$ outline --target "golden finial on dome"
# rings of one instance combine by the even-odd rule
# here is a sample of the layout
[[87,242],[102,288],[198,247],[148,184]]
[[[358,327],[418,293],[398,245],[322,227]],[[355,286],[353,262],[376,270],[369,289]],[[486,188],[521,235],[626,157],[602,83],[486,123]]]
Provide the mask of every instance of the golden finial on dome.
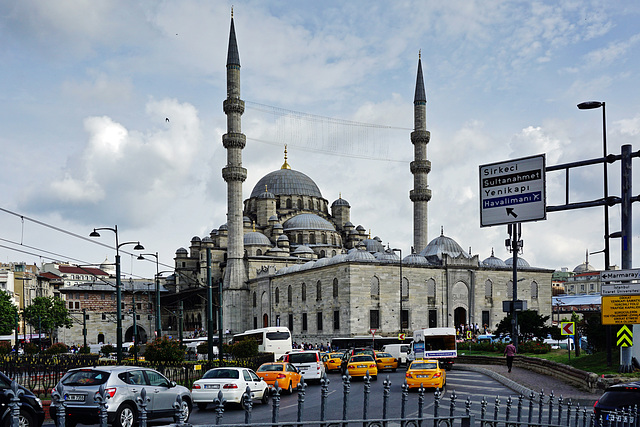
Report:
[[268,190],[266,183],[265,186],[265,193],[269,191]]
[[284,162],[282,166],[281,165],[281,169],[291,169],[290,165],[287,162],[287,146],[285,143],[284,156]]
[[341,192],[339,192],[339,199],[342,199],[341,194]]
[[419,51],[419,61],[421,58],[421,48]]
[[233,4],[231,7],[231,17],[233,20]]
[[252,231],[255,232],[256,230],[255,225],[255,221],[252,221]]
[[369,229],[368,239],[371,239],[371,229]]

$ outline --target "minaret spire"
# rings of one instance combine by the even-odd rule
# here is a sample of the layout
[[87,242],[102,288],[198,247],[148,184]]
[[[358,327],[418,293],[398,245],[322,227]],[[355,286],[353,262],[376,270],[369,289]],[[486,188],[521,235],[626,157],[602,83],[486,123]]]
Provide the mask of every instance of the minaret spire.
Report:
[[227,225],[228,229],[227,262],[223,280],[222,306],[227,308],[223,313],[223,326],[234,334],[249,329],[247,320],[250,316],[247,310],[249,298],[249,291],[243,258],[244,252],[242,185],[247,176],[247,171],[242,166],[242,151],[246,144],[246,137],[241,131],[241,118],[246,104],[240,98],[240,63],[238,51],[232,10],[227,60],[227,97],[223,104],[223,109],[227,117],[227,133],[222,136],[223,145],[227,152],[227,164],[222,170],[222,175],[227,185]]
[[421,50],[419,55],[414,100],[414,130],[411,134],[411,141],[414,146],[414,161],[411,162],[410,169],[414,177],[414,188],[410,192],[410,199],[413,203],[414,237],[414,247],[417,252],[421,251],[428,245],[428,213],[427,211],[428,203],[431,198],[431,191],[428,187],[427,180],[427,175],[431,169],[431,163],[427,159],[427,145],[430,140],[430,132],[426,130],[426,105],[427,101],[421,62]]

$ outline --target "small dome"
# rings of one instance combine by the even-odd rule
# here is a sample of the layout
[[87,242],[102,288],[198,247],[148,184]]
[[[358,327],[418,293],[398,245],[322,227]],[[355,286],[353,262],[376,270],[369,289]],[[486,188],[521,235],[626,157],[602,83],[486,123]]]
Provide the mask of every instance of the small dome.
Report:
[[507,266],[505,262],[499,258],[494,256],[494,253],[492,248],[492,251],[491,256],[482,261],[482,266],[492,268],[506,268]]
[[265,190],[265,191],[261,193],[258,195],[258,199],[275,199],[275,195],[274,194],[270,192]]
[[316,260],[314,268],[325,266],[330,264],[332,258],[326,257]]
[[443,254],[456,258],[461,256],[465,258],[470,258],[469,254],[463,250],[461,246],[454,240],[446,236],[445,237],[441,230],[441,235],[430,242],[425,249],[420,252],[420,255],[424,256],[431,264],[441,264],[443,259]]
[[226,222],[225,224],[224,224],[219,227],[219,231],[227,231],[228,229]]
[[402,262],[407,265],[429,265],[429,263],[425,257],[421,255],[413,253],[405,257]]
[[587,261],[575,267],[573,270],[574,273],[583,273],[587,272],[596,271],[596,269]]
[[309,269],[314,267],[316,261],[309,261],[301,265],[300,271]]
[[346,228],[350,227],[353,228],[354,226],[354,224],[352,222],[348,221],[344,224],[345,229]]
[[286,234],[285,236],[284,234],[282,235],[280,235],[277,239],[278,242],[283,241],[289,241],[289,239]]
[[187,255],[188,253],[188,251],[184,248],[182,247],[176,250],[176,255]]
[[356,230],[360,231],[361,232],[365,232],[366,230],[362,225],[358,225],[356,228]]
[[243,219],[243,223],[247,223],[251,224],[251,222],[252,222],[250,218],[246,216],[244,216]]
[[197,236],[193,236],[195,237],[192,237],[191,241],[192,243],[195,242],[200,242],[201,240],[201,238]]
[[274,223],[273,229],[283,229],[283,228],[282,224],[278,223],[276,223],[275,225]]
[[294,230],[322,230],[335,231],[334,226],[328,221],[315,214],[299,214],[288,220],[283,224],[285,230],[293,231]]
[[207,236],[202,239],[203,244],[204,243],[213,243],[213,239],[212,241],[211,237]]
[[347,255],[347,259],[348,261],[352,261],[367,262],[376,261],[376,259],[372,254],[365,250],[357,250],[352,252]]
[[[530,265],[524,258],[518,257],[517,263],[517,267],[520,268],[528,268],[532,267]],[[505,264],[509,267],[513,267],[513,258],[508,258],[504,260]]]
[[380,252],[381,253],[385,252],[385,249],[381,242],[378,241],[374,239],[366,239],[361,242],[365,245],[367,251],[374,253]]
[[341,253],[343,254],[339,254],[330,258],[330,263],[331,265],[336,264],[343,262],[347,260],[348,256],[347,254]]
[[336,200],[332,203],[331,208],[342,206],[350,207],[349,202],[344,199],[340,198]]
[[400,257],[390,250],[388,250],[383,252],[379,252],[375,254],[375,258],[380,262],[387,263],[397,263],[400,261]]
[[249,232],[244,234],[244,245],[249,246],[253,245],[268,246],[272,246],[271,242],[268,237],[263,234],[259,232]]
[[376,236],[372,239],[377,241],[381,243],[382,243],[382,239],[380,237]]
[[312,254],[314,253],[312,249],[305,245],[300,245],[294,250],[293,254]]
[[267,220],[270,221],[278,221],[278,219],[277,215],[273,215]]
[[276,275],[283,275],[289,272],[291,267],[287,266],[276,271]]
[[291,273],[296,272],[300,270],[302,266],[302,264],[295,264],[291,266],[290,265],[288,272],[289,273]]

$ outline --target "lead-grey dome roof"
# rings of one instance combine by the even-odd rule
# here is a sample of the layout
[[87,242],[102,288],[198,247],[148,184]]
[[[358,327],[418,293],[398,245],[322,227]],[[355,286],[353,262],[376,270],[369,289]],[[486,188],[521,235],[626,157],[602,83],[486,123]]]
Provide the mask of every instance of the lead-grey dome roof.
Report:
[[244,245],[253,245],[272,246],[271,242],[268,237],[261,233],[252,231],[244,234],[244,240],[243,238]]
[[365,250],[357,250],[348,254],[346,259],[349,261],[363,261],[367,262],[376,261],[376,259],[372,254]]
[[322,198],[321,192],[313,180],[301,172],[290,169],[279,169],[268,174],[261,178],[253,189],[250,198],[258,197],[264,191],[265,185],[269,192],[276,196],[283,195],[304,195]]
[[305,245],[300,245],[294,250],[293,254],[312,254],[314,253],[312,249],[309,247]]
[[573,271],[575,273],[583,273],[592,271],[596,271],[596,269],[587,261],[583,263],[582,263],[574,268]]
[[283,224],[284,230],[290,231],[297,230],[322,230],[335,231],[334,226],[328,221],[315,214],[299,214],[288,220]]
[[399,256],[394,252],[390,250],[386,250],[388,251],[378,252],[374,254],[375,258],[380,262],[385,263],[398,263],[400,260]]
[[347,200],[343,199],[340,196],[340,198],[334,201],[331,206],[333,209],[333,207],[342,206],[350,207],[350,206]]
[[[532,267],[530,265],[524,258],[518,257],[517,263],[517,267],[520,268],[528,268]],[[513,265],[513,258],[508,258],[504,260],[504,261],[506,265],[512,267]]]
[[421,255],[413,253],[407,256],[402,260],[403,264],[412,265],[429,265],[429,263],[425,257]]
[[482,266],[486,267],[495,268],[505,268],[508,266],[507,265],[503,260],[499,258],[494,256],[494,253],[492,248],[492,251],[491,256],[482,261]]
[[385,250],[384,246],[380,241],[373,239],[366,239],[361,242],[366,246],[366,250],[374,254],[379,252],[381,253],[385,252]]
[[448,256],[456,258],[461,256],[465,258],[470,258],[469,254],[463,250],[461,246],[456,241],[451,238],[445,236],[441,230],[441,235],[430,242],[419,254],[423,256],[432,264],[441,264],[443,259],[443,255],[447,254]]

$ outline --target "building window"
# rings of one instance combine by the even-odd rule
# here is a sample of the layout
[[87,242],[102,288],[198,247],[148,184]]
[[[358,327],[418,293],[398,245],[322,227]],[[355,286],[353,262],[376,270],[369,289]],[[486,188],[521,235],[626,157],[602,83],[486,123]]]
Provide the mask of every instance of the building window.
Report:
[[409,329],[409,310],[407,310],[403,309],[401,313],[401,329],[406,330],[404,329]]
[[101,299],[104,300],[106,299],[106,294],[104,293],[101,294]]
[[370,329],[378,329],[380,324],[379,317],[379,310],[370,310],[370,321],[369,326],[370,324]]
[[507,282],[506,289],[507,295],[507,299],[513,299],[513,284],[512,280],[510,280]]
[[409,297],[409,282],[407,278],[403,278],[402,281],[402,287],[401,291],[402,299],[405,301],[407,301]]
[[339,330],[340,328],[340,314],[339,310],[335,310],[333,313],[333,329],[335,330]]
[[255,315],[253,318],[253,329],[257,329],[258,327],[257,321],[257,317]]
[[288,287],[287,294],[287,298],[289,306],[293,305],[292,304],[292,287],[290,284]]
[[488,311],[482,311],[482,323],[483,333],[487,333],[487,329],[489,328],[490,322],[490,312]]
[[491,280],[487,280],[485,281],[484,294],[485,298],[491,298],[493,293],[493,284]]
[[301,300],[304,302],[306,302],[306,283],[302,283]]
[[371,299],[379,300],[380,290],[380,286],[379,279],[375,276],[371,278]]
[[307,313],[302,313],[302,331],[307,331]]
[[338,286],[338,280],[339,279],[335,278],[333,280],[333,298],[338,298],[338,291],[339,293]]
[[102,320],[107,320],[107,317],[105,313],[101,313],[103,314],[101,316]]
[[257,307],[257,296],[256,292],[253,292],[252,299],[252,305],[254,308]]
[[73,301],[69,301],[68,303],[69,309],[73,309],[74,305]]
[[288,327],[291,333],[293,333],[294,329],[293,321],[293,314],[289,314],[288,317]]
[[323,321],[322,312],[318,312],[317,315],[317,330],[319,331],[323,330]]
[[531,284],[531,298],[533,299],[537,299],[538,297],[538,286],[537,282],[533,281]]
[[89,293],[85,293],[84,295],[84,299],[87,300],[89,299]]
[[278,305],[279,303],[279,288],[276,288],[275,291],[275,304]]
[[321,281],[317,281],[316,287],[317,295],[316,299],[317,301],[321,301],[322,299],[322,290]]
[[429,309],[428,316],[429,328],[433,328],[437,327],[437,310],[431,309],[430,311]]
[[76,301],[75,303],[75,307],[76,309],[80,309],[80,305],[79,301]]

